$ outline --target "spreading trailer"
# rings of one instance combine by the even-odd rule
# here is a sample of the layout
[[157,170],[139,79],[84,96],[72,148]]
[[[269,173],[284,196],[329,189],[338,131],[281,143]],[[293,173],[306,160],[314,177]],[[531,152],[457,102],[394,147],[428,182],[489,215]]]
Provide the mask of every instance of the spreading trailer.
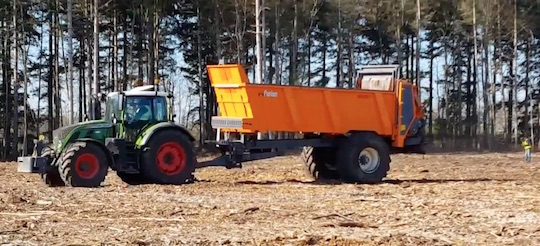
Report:
[[34,172],[39,172],[47,185],[54,186],[96,187],[101,185],[110,168],[124,181],[130,184],[152,183],[169,184],[181,184],[193,181],[193,173],[196,168],[219,166],[230,168],[242,167],[242,163],[283,155],[287,149],[303,148],[302,157],[310,172],[317,179],[340,179],[347,182],[378,183],[385,177],[389,168],[391,152],[420,152],[424,141],[423,129],[424,125],[422,108],[418,96],[418,88],[410,83],[397,78],[397,66],[369,66],[361,69],[359,78],[353,89],[321,88],[259,84],[249,83],[245,70],[239,65],[217,65],[208,67],[209,78],[214,89],[220,113],[212,118],[212,125],[217,131],[217,140],[209,142],[221,150],[222,155],[213,160],[202,162],[196,160],[193,145],[194,138],[187,129],[174,123],[167,94],[156,90],[154,86],[137,87],[129,91],[110,93],[107,97],[105,115],[103,119],[84,122],[54,130],[52,143],[41,150],[38,157],[21,157],[19,166],[31,166]]

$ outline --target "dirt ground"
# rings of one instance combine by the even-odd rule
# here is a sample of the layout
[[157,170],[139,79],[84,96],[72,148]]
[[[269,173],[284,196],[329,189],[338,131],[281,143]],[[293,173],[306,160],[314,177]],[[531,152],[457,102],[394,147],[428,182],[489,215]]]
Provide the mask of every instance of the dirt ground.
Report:
[[37,174],[17,174],[15,164],[0,164],[0,244],[31,245],[85,244],[192,245],[238,244],[257,245],[306,245],[310,244],[333,245],[420,245],[499,245],[503,244],[522,245],[540,245],[540,160],[528,165],[521,160],[521,154],[503,154],[394,155],[390,175],[385,183],[377,185],[325,184],[313,182],[298,157],[281,157],[255,163],[236,170],[213,168],[198,170],[196,176],[199,181],[193,184],[181,186],[161,186],[157,185],[127,186],[113,173],[109,173],[104,187],[96,189],[62,188],[49,188],[42,184]]

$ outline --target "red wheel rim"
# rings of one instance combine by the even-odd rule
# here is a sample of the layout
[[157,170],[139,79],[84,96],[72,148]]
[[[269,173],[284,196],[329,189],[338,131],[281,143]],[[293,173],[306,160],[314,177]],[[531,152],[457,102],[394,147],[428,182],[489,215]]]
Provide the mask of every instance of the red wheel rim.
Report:
[[186,156],[184,148],[176,142],[170,141],[172,142],[167,142],[161,145],[157,153],[156,160],[157,165],[160,171],[165,174],[169,176],[178,174],[178,173],[182,172],[186,165]]
[[99,162],[97,158],[94,154],[88,153],[84,153],[77,158],[75,165],[75,170],[78,176],[84,179],[91,179],[97,175],[99,171]]

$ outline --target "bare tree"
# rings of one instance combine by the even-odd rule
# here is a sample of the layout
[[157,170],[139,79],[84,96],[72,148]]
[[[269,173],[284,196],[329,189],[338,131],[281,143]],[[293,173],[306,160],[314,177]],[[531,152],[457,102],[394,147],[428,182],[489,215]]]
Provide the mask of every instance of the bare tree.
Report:
[[70,124],[74,124],[74,110],[73,89],[73,41],[74,35],[73,30],[72,19],[73,5],[72,0],[67,0],[67,15],[68,23],[67,55],[68,62],[67,79],[67,84],[69,88],[68,95],[71,100],[69,100],[70,108]]
[[13,17],[12,21],[13,29],[12,28],[13,34],[13,55],[14,53],[13,60],[14,58],[12,84],[14,88],[13,99],[14,105],[12,110],[13,114],[13,135],[15,139],[15,151],[18,155],[19,150],[18,146],[19,140],[19,133],[18,100],[18,91],[19,87],[18,74],[18,61],[19,57],[18,52],[19,47],[18,46],[18,40],[17,17],[17,0],[13,0],[13,4],[12,9],[13,10],[12,17]]
[[95,119],[97,117],[96,113],[97,104],[100,102],[97,100],[97,96],[100,90],[99,85],[99,46],[99,14],[98,10],[99,0],[94,0],[93,11],[94,16],[93,17],[93,23],[94,21],[93,30],[93,38],[94,42],[93,53],[93,94],[95,98],[93,101],[91,109],[92,115],[92,119]]

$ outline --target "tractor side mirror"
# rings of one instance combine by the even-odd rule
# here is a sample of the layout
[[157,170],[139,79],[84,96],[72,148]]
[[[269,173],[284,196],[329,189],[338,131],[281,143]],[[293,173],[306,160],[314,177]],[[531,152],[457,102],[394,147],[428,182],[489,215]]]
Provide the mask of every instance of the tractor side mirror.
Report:
[[111,118],[112,118],[112,122],[115,126],[118,122],[118,120],[115,114],[116,113],[112,113]]
[[174,114],[172,116],[172,121],[174,122],[177,116],[178,115]]

